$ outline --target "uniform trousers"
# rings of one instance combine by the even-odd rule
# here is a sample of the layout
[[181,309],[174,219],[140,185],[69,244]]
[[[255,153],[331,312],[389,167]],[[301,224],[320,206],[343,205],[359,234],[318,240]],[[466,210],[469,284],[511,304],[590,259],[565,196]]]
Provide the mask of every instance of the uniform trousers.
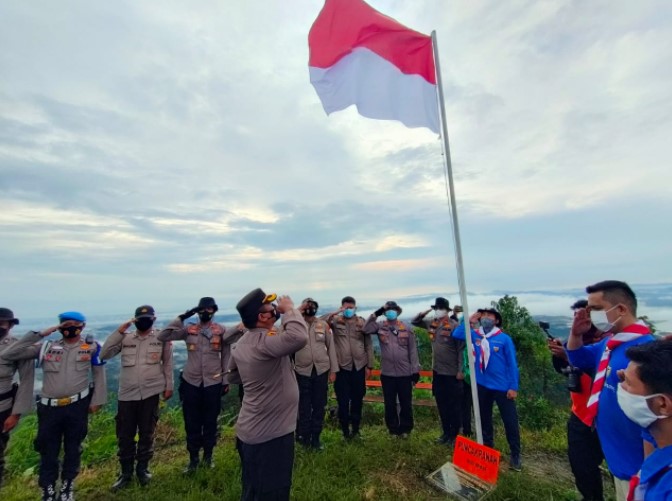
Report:
[[82,443],[88,433],[88,412],[91,396],[91,395],[68,405],[60,407],[49,406],[38,403],[37,408],[38,427],[37,436],[34,443],[35,449],[40,455],[39,478],[39,487],[45,487],[53,484],[58,480],[59,466],[58,459],[62,443],[64,451],[61,475],[62,480],[74,480],[80,471],[82,447]]
[[242,488],[241,501],[288,501],[290,497],[294,456],[294,439],[293,432],[260,444],[248,444],[237,439],[236,445],[241,460],[242,474]]
[[362,415],[363,399],[366,392],[366,387],[365,383],[366,379],[364,367],[359,370],[354,369],[348,370],[341,368],[336,374],[336,380],[334,386],[338,404],[338,416],[341,427],[344,432],[348,431],[351,424],[353,433],[359,432]]
[[203,384],[196,386],[191,384],[182,379],[179,390],[182,401],[188,452],[193,456],[197,456],[203,447],[205,457],[211,455],[216,442],[217,430],[217,419],[221,409],[222,384],[215,384],[204,388]]
[[435,398],[442,426],[443,435],[448,438],[453,439],[457,438],[461,423],[461,405],[463,382],[455,377],[457,376],[442,375],[434,371],[432,382],[432,392]]
[[584,423],[572,412],[567,424],[568,456],[571,468],[575,478],[576,486],[585,501],[603,501],[603,487],[600,466],[604,458],[597,431]]
[[484,444],[489,447],[494,447],[493,414],[493,404],[497,404],[505,428],[506,436],[510,449],[511,456],[515,457],[519,457],[520,453],[520,436],[519,425],[515,400],[507,398],[506,391],[493,390],[478,384],[478,393]]
[[296,375],[299,389],[299,406],[298,411],[297,434],[300,440],[306,443],[310,441],[314,443],[318,442],[322,431],[328,390],[328,370],[318,376],[314,367],[313,367],[311,376]]
[[[414,425],[412,403],[412,390],[413,388],[411,376],[400,376],[400,377],[381,375],[381,380],[384,400],[385,422],[391,435],[399,435],[411,432]],[[399,403],[399,409],[397,406],[397,400]]]
[[[116,432],[118,443],[118,455],[121,463],[133,463],[136,459],[140,463],[146,463],[152,459],[154,451],[154,437],[159,414],[159,394],[144,399],[129,401],[119,401],[116,419]],[[138,442],[134,439],[138,434]]]
[[462,385],[461,412],[461,416],[462,434],[466,436],[472,436],[472,414],[473,400],[471,384],[463,380]]
[[2,433],[2,426],[4,425],[4,421],[11,415],[11,407],[4,411],[0,412],[0,487],[2,484],[4,475],[5,459],[5,452],[8,444],[9,438],[9,433]]

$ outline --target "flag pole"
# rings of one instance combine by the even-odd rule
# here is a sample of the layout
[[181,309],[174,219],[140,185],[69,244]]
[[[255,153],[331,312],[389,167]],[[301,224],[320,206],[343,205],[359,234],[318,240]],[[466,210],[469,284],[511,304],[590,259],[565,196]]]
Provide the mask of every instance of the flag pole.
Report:
[[437,82],[438,102],[441,124],[441,134],[444,144],[444,156],[446,172],[448,180],[450,210],[452,218],[452,223],[456,260],[457,275],[461,301],[463,309],[463,321],[465,325],[465,337],[467,346],[468,360],[471,377],[471,387],[473,407],[478,444],[483,444],[483,439],[477,386],[474,354],[468,305],[460,235],[451,159],[443,90],[439,59],[436,31],[432,31],[431,35]]

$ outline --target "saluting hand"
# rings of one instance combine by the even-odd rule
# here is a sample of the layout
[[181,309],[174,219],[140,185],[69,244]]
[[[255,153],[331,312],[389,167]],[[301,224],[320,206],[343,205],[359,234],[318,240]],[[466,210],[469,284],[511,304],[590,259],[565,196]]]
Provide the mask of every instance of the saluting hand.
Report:
[[43,337],[47,337],[53,333],[57,331],[58,331],[61,326],[62,325],[56,325],[58,326],[53,326],[46,329],[40,332],[40,335]]
[[592,326],[592,321],[589,314],[588,310],[584,308],[585,309],[580,309],[575,312],[572,326],[570,332],[570,336],[576,336],[580,337],[589,331]]
[[277,311],[282,314],[286,313],[294,308],[294,304],[291,298],[287,295],[283,295],[278,298],[277,307]]
[[136,320],[137,319],[133,318],[121,324],[118,329],[118,333],[125,334],[126,332],[130,327]]

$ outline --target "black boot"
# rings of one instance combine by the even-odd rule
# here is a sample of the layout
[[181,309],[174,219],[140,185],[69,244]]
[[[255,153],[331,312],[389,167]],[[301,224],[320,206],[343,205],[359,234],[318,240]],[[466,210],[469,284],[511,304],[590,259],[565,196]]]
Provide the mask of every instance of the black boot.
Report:
[[60,501],[75,501],[74,492],[74,480],[62,480],[62,483],[60,491]]
[[124,461],[120,463],[120,473],[117,479],[113,485],[112,484],[111,490],[114,492],[118,491],[126,487],[132,480],[133,466],[133,462]]
[[141,486],[145,486],[149,484],[152,478],[152,474],[148,469],[148,461],[138,461],[136,468],[136,474],[139,482]]
[[205,468],[211,469],[215,467],[213,460],[212,454],[212,450],[204,450],[203,458],[201,466]]
[[313,450],[318,451],[320,451],[324,449],[324,445],[321,443],[320,438],[320,434],[312,434],[311,437],[310,446]]
[[55,501],[57,500],[56,493],[56,488],[55,484],[50,484],[42,488],[42,501]]
[[199,459],[198,452],[194,453],[196,454],[190,453],[190,460],[188,464],[183,471],[184,475],[189,475],[195,472],[197,469],[199,465]]

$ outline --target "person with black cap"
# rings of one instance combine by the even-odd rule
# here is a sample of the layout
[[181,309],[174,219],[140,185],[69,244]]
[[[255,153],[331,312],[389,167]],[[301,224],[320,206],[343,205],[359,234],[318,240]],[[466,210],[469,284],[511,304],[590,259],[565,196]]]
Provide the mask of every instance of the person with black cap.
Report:
[[[179,391],[183,412],[187,442],[187,449],[191,458],[184,472],[189,475],[196,470],[200,463],[199,451],[203,448],[203,464],[210,468],[214,466],[212,457],[217,435],[217,419],[221,409],[221,396],[228,391],[228,382],[225,374],[230,354],[230,346],[222,341],[227,329],[212,320],[218,308],[213,297],[202,297],[197,306],[180,315],[158,334],[158,340],[163,342],[181,340],[185,341],[187,349],[187,362],[181,376]],[[184,325],[184,320],[198,313],[199,323]]]
[[[383,392],[386,425],[391,435],[407,439],[414,426],[412,402],[413,385],[418,382],[420,367],[415,334],[410,327],[397,318],[403,311],[395,301],[387,301],[384,305],[373,313],[368,319],[364,327],[365,332],[372,335],[377,335],[380,343],[381,355],[381,380]],[[377,318],[384,314],[386,319],[382,322],[377,322]],[[397,399],[399,403],[399,411],[397,405]]]
[[[515,346],[510,336],[501,330],[502,318],[500,312],[492,308],[480,309],[469,318],[470,326],[480,325],[477,330],[470,329],[475,352],[476,373],[470,376],[476,378],[484,444],[488,447],[494,447],[494,437],[492,417],[494,402],[498,406],[505,429],[506,436],[510,449],[510,468],[519,472],[522,468],[520,452],[520,435],[518,418],[515,400],[518,394],[519,376]],[[453,338],[466,340],[465,321],[453,330]]]
[[323,426],[324,416],[328,393],[328,382],[334,382],[339,368],[332,333],[327,321],[315,317],[320,305],[313,298],[305,298],[299,308],[302,313],[308,327],[308,343],[294,354],[295,368],[299,390],[299,404],[297,428],[297,442],[306,447],[311,447],[316,450],[324,449],[320,439]]
[[[74,501],[74,481],[80,470],[82,445],[88,431],[88,414],[97,412],[107,400],[106,378],[103,363],[99,356],[101,347],[89,334],[82,340],[82,332],[86,324],[85,316],[76,310],[59,314],[59,324],[41,331],[30,331],[6,350],[2,358],[13,361],[37,359],[43,371],[43,385],[37,405],[38,430],[34,448],[40,453],[39,480],[43,501]],[[61,490],[57,497],[56,487],[59,471],[59,454],[62,445],[64,450],[61,472]],[[61,333],[62,339],[41,342],[57,330]],[[92,375],[93,384],[89,383]]]
[[338,417],[344,439],[348,440],[359,438],[363,404],[363,400],[366,393],[366,379],[370,378],[370,373],[374,363],[373,344],[370,336],[364,332],[365,319],[357,314],[356,300],[351,296],[346,296],[342,298],[340,309],[323,317],[329,324],[332,330],[339,368],[334,385],[338,406]]
[[[34,385],[34,364],[32,360],[10,361],[3,358],[4,352],[17,340],[10,332],[14,326],[19,324],[19,319],[15,317],[12,311],[7,308],[0,308],[0,488],[2,485],[4,476],[5,452],[9,439],[9,433],[18,423],[21,416],[31,410]],[[19,383],[14,383],[14,378],[17,373],[19,377]]]
[[[272,500],[277,501],[289,500],[290,496],[294,455],[294,433],[296,428],[299,393],[297,382],[290,355],[302,349],[308,341],[308,327],[299,310],[295,309],[292,300],[287,296],[277,298],[276,294],[267,294],[258,287],[241,299],[236,307],[247,330],[232,348],[229,369],[230,382],[244,385],[244,397],[236,425],[237,446],[242,468],[242,501]],[[273,325],[282,315],[282,322],[279,330]]]
[[[154,307],[148,305],[137,307],[133,318],[125,322],[108,337],[101,350],[101,357],[104,361],[121,353],[121,367],[119,377],[118,406],[116,418],[116,431],[121,472],[111,489],[116,492],[131,483],[134,465],[136,469],[136,475],[141,485],[147,485],[152,477],[148,467],[154,451],[154,438],[159,412],[159,396],[166,400],[173,395],[173,366],[172,345],[170,341],[163,342],[158,339],[158,333],[152,328],[156,319]],[[127,332],[132,324],[136,327],[133,333]],[[136,433],[139,439],[136,444]]]
[[[427,330],[432,347],[432,364],[433,368],[432,391],[435,398],[441,422],[443,434],[437,439],[438,443],[452,445],[457,437],[461,423],[461,401],[464,376],[462,370],[464,362],[464,341],[453,339],[452,333],[457,324],[449,315],[451,310],[448,299],[439,296],[429,310],[420,313],[412,320],[412,324]],[[435,317],[431,320],[425,320],[426,315],[433,310]]]

